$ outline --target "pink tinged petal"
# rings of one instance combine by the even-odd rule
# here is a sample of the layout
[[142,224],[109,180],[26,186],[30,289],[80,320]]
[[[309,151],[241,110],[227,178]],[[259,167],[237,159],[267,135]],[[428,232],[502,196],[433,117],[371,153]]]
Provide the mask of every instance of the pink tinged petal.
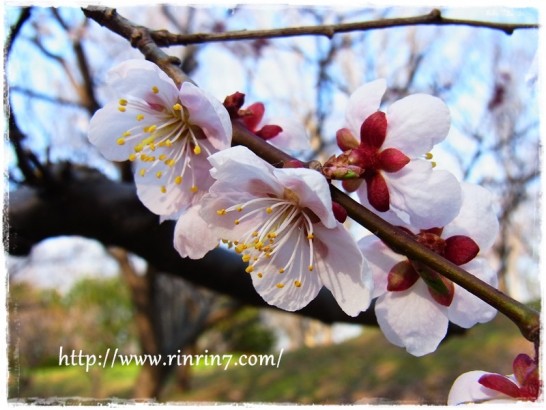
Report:
[[472,371],[463,374],[458,377],[453,384],[448,395],[447,403],[449,406],[468,403],[477,403],[494,399],[504,396],[501,393],[487,388],[479,383],[478,380],[483,376],[489,374],[483,371]]
[[398,346],[405,347],[408,352],[415,356],[421,356],[435,351],[441,341],[445,336],[448,326],[447,309],[434,301],[430,296],[424,281],[419,280],[409,290],[398,292],[388,292],[377,300],[375,310],[379,325],[387,339],[392,343]]
[[365,119],[360,129],[360,140],[361,138],[360,146],[367,150],[371,150],[376,151],[382,146],[386,136],[387,126],[387,120],[384,112],[377,111]]
[[368,235],[359,240],[358,245],[372,272],[374,283],[374,291],[372,297],[375,298],[382,295],[387,292],[388,278],[388,272],[397,264],[406,260],[405,256],[395,253],[386,246],[383,242],[373,235]]
[[409,289],[420,277],[412,266],[409,261],[402,261],[393,266],[389,272],[387,278],[388,283],[387,288],[388,291],[403,291]]
[[462,191],[462,205],[460,211],[453,221],[446,225],[442,236],[445,238],[456,235],[464,235],[472,238],[477,244],[483,252],[489,249],[493,244],[497,236],[499,229],[499,223],[496,214],[493,209],[494,205],[493,195],[486,189],[477,185],[463,182],[461,185]]
[[[124,143],[119,145],[118,141],[127,131],[134,128],[137,124],[136,117],[137,113],[128,107],[125,113],[118,111],[118,101],[109,103],[104,107],[96,111],[90,121],[88,135],[90,142],[97,147],[103,156],[112,161],[124,161],[128,159],[130,154],[134,152],[134,148],[143,138],[136,140],[131,140],[128,138],[124,138]],[[144,127],[154,124],[159,119],[156,117],[148,116],[145,120],[138,124],[138,132],[141,132]]]
[[445,241],[444,257],[455,264],[460,265],[467,263],[474,259],[480,250],[478,246],[474,240],[466,236],[459,235],[449,237]]
[[199,204],[189,208],[186,212],[181,215],[176,224],[174,234],[174,247],[182,257],[188,257],[192,259],[200,259],[209,251],[215,248],[218,244],[219,239],[209,227],[207,222],[201,218]]
[[283,131],[283,130],[280,126],[276,125],[265,125],[265,126],[260,129],[260,130],[256,131],[256,135],[265,140],[269,140],[276,137],[277,135]]
[[241,118],[247,129],[253,132],[255,131],[262,120],[264,115],[265,109],[264,104],[260,102],[249,105],[244,111],[248,113]]
[[389,190],[384,178],[380,172],[371,171],[373,172],[363,174],[366,180],[368,201],[375,209],[381,212],[385,212],[389,210],[390,204],[390,199]]
[[267,124],[273,124],[280,127],[283,130],[275,136],[270,138],[268,142],[278,148],[283,150],[294,151],[302,151],[310,149],[310,138],[308,133],[304,126],[299,122],[289,118],[281,117],[283,118],[272,118],[267,120]]
[[137,183],[137,195],[140,200],[149,210],[158,215],[171,215],[190,206],[195,195],[195,194],[191,192],[188,185],[186,190],[182,185],[165,185],[166,193],[162,193],[161,190],[160,185],[143,183]]
[[[267,303],[288,311],[295,311],[304,307],[316,297],[322,287],[319,275],[315,271],[311,272],[308,269],[310,249],[308,242],[299,238],[294,233],[272,258],[262,258],[254,264],[250,274],[255,288],[258,293]],[[281,268],[285,267],[295,250],[297,253],[291,267],[281,273]]]
[[328,183],[322,174],[316,171],[304,168],[303,169],[293,168],[284,168],[282,169],[273,169],[273,174],[277,179],[281,186],[290,190],[299,198],[298,202],[300,207],[309,209],[317,216],[326,228],[334,228],[338,223],[335,218],[332,209],[332,202]]
[[[495,317],[497,311],[492,307],[460,286],[456,285],[453,301],[449,308],[448,313],[449,320],[455,324],[468,329],[478,323],[486,323]],[[460,267],[492,286],[497,287],[498,283],[496,272],[490,267],[488,261],[484,258],[478,256],[470,262]]]
[[317,273],[325,287],[329,289],[344,312],[350,316],[354,317],[368,308],[371,301],[373,282],[372,275],[355,241],[346,229],[339,223],[334,229],[327,229],[317,224],[314,227],[315,238],[313,242],[316,249],[314,263],[315,269],[309,274]]
[[[116,92],[118,98],[126,98],[130,96],[136,97],[146,101],[164,102],[169,108],[178,100],[178,88],[172,79],[165,74],[157,65],[148,61],[147,60],[127,60],[113,68],[109,71],[107,80],[109,84]],[[152,92],[152,87],[157,87],[158,93],[156,94]]]
[[422,160],[413,160],[399,172],[383,174],[389,188],[390,200],[390,208],[404,223],[419,229],[424,229],[446,225],[454,219],[461,207],[461,189],[458,181],[452,174],[446,171],[433,171],[432,167],[428,161]]
[[444,140],[448,133],[450,126],[450,117],[449,110],[443,101],[436,97],[423,94],[415,94],[406,97],[393,103],[387,111],[387,119],[388,123],[387,136],[384,145],[385,148],[391,147],[398,149],[403,152],[411,158],[413,158],[426,153],[432,149],[434,145]]
[[520,396],[520,390],[518,386],[506,377],[498,374],[484,374],[479,378],[478,382],[485,387],[507,395],[511,397],[516,398]]
[[284,188],[279,182],[273,173],[274,168],[247,148],[243,146],[238,146],[220,151],[208,157],[208,160],[213,167],[210,172],[213,178],[219,181],[210,189],[219,194],[223,192],[248,192],[257,197],[271,195],[278,197],[282,197]]
[[347,128],[342,128],[336,132],[336,139],[338,147],[343,151],[346,151],[350,149],[355,149],[359,147],[359,142],[353,135],[351,131]]
[[218,150],[222,150],[230,147],[232,135],[232,124],[228,112],[222,104],[212,96],[189,82],[184,82],[180,89],[180,102],[189,111],[189,121],[201,128],[214,148]]
[[386,90],[386,81],[383,79],[379,79],[365,84],[360,87],[350,96],[346,113],[346,120],[350,129],[354,135],[359,135],[361,126],[365,119],[378,110],[383,96]]
[[378,158],[381,169],[387,172],[398,172],[406,165],[410,162],[410,158],[405,155],[400,151],[393,148],[389,148],[384,150],[380,153]]
[[353,192],[357,191],[360,187],[362,185],[363,181],[362,179],[350,179],[348,180],[343,180],[342,183],[343,188],[348,192]]

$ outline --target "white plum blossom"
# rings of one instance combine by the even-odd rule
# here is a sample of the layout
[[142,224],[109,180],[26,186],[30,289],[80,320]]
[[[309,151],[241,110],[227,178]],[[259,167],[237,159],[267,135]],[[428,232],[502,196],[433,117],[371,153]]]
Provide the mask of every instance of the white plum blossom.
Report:
[[506,376],[477,370],[468,372],[461,375],[456,379],[448,395],[447,405],[455,405],[473,403],[513,403],[519,401],[536,401],[540,395],[541,385],[538,373],[538,365],[532,358],[525,354],[519,354],[515,359],[513,363],[514,374]]
[[190,82],[185,82],[179,87],[155,64],[142,60],[128,60],[113,68],[109,73],[109,83],[116,94],[116,99],[97,111],[90,122],[89,139],[107,159],[117,161],[133,161],[138,196],[145,206],[158,215],[169,216],[183,211],[198,201],[213,182],[209,172],[208,155],[231,146],[232,128],[229,115],[220,102]]
[[[496,315],[496,310],[466,290],[443,277],[439,273],[416,261],[409,260],[406,256],[395,252],[374,236],[367,236],[360,240],[359,245],[372,271],[374,279],[374,297],[378,298],[375,305],[375,311],[380,327],[388,340],[398,346],[405,347],[408,352],[416,356],[424,355],[434,351],[445,336],[449,321],[465,328],[491,320]],[[498,231],[498,221],[492,209],[492,197],[488,191],[476,185],[465,183],[462,185],[463,203],[460,211],[456,218],[444,227],[437,227],[424,230],[406,226],[401,227],[414,235],[416,240],[490,285],[497,286],[497,276],[482,255],[492,246]]]
[[434,145],[446,139],[450,126],[450,116],[448,108],[443,101],[436,97],[424,94],[410,95],[391,104],[386,113],[378,110],[386,88],[386,80],[380,79],[363,85],[350,96],[346,113],[347,128],[340,129],[337,133],[338,146],[348,153],[348,165],[357,167],[361,172],[358,179],[350,179],[344,182],[344,187],[350,191],[358,190],[358,194],[362,201],[381,213],[390,211],[405,223],[418,228],[428,228],[445,225],[457,215],[461,202],[460,186],[455,177],[447,171],[433,170],[430,151]]
[[372,280],[367,266],[355,241],[334,216],[328,183],[319,172],[303,168],[277,169],[265,162],[245,147],[239,146],[213,154],[209,159],[213,166],[211,173],[216,180],[202,200],[198,211],[194,209],[180,218],[175,229],[175,247],[183,257],[200,258],[221,240],[230,243],[248,265],[246,272],[251,276],[254,287],[266,302],[288,311],[300,310],[315,298],[323,285],[330,290],[340,306],[348,315],[355,316],[368,307],[371,299]]

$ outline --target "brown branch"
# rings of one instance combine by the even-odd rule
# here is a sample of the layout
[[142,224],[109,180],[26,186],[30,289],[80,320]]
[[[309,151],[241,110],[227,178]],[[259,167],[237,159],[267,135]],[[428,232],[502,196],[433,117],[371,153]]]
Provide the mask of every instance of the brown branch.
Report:
[[152,37],[150,31],[145,27],[136,25],[127,19],[118,14],[116,10],[111,8],[95,6],[90,6],[83,9],[85,16],[93,20],[117,34],[128,40],[132,46],[136,48],[149,60],[154,62],[174,80],[179,85],[185,81],[190,81],[188,77],[181,71],[180,66],[181,62],[179,58],[168,55],[159,48]]
[[499,30],[509,35],[519,29],[537,29],[539,24],[517,24],[458,19],[444,18],[439,9],[434,9],[429,13],[421,16],[385,19],[372,21],[326,25],[301,26],[267,30],[244,30],[231,32],[217,33],[173,34],[165,30],[152,31],[151,36],[157,45],[166,47],[176,45],[182,45],[219,42],[264,39],[312,35],[323,36],[331,38],[336,34],[350,32],[392,28],[406,26],[429,25],[444,26],[449,25],[466,26]]

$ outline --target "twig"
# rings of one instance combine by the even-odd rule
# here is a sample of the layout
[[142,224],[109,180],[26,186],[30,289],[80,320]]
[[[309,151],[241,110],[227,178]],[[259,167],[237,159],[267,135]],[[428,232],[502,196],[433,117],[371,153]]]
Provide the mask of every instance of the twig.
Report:
[[90,6],[83,9],[84,15],[93,20],[129,41],[132,46],[138,49],[148,60],[152,61],[156,64],[172,78],[178,85],[185,81],[190,81],[188,77],[181,71],[180,66],[181,63],[179,58],[168,55],[160,49],[151,35],[151,32],[145,27],[136,25],[127,19],[118,14],[116,10],[111,8],[96,6]]
[[312,35],[324,36],[331,39],[335,34],[356,31],[364,31],[406,26],[427,25],[436,25],[440,26],[451,25],[467,26],[499,30],[509,35],[518,29],[537,29],[539,24],[521,24],[499,23],[483,21],[444,18],[437,8],[427,14],[413,17],[383,19],[372,21],[326,25],[292,27],[267,30],[246,30],[218,33],[173,34],[165,30],[152,31],[151,36],[158,46],[168,46],[233,41],[264,39]]

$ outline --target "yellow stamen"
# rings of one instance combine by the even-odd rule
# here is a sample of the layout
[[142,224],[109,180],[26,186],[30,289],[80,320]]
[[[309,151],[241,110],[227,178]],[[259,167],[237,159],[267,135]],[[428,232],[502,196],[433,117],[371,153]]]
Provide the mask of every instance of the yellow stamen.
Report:
[[284,287],[284,285],[285,284],[279,283],[275,286],[280,289]]
[[182,109],[182,108],[181,104],[177,103],[172,106],[173,110],[177,111],[181,111]]
[[126,112],[126,108],[122,106],[119,106],[118,109],[120,112]]
[[286,269],[282,268],[280,269],[279,270],[280,275],[281,274],[285,272],[285,270]]
[[248,254],[246,254],[242,256],[242,261],[246,263],[249,262],[250,258],[250,255]]
[[235,225],[239,225],[240,222],[237,218],[234,222]]
[[136,155],[133,153],[131,153],[128,158],[130,162],[131,161],[135,161],[136,159]]
[[243,211],[243,207],[241,206],[239,206],[236,208],[237,212],[242,212]]
[[244,270],[248,273],[252,273],[254,269],[255,268],[251,265],[249,266]]
[[146,169],[143,168],[142,170],[141,168],[139,172],[140,176],[144,177],[146,172]]
[[308,269],[309,271],[313,271],[313,265],[309,265]]
[[125,143],[125,139],[122,137],[117,139],[117,144],[120,145],[124,145]]
[[297,280],[294,281],[294,286],[299,288],[299,287],[303,286],[302,285],[301,281]]
[[198,187],[195,185],[193,185],[190,189],[192,193],[196,193],[198,191]]
[[221,216],[225,215],[227,211],[224,209],[220,209],[216,211],[217,215]]
[[166,193],[167,191],[166,187],[165,186],[161,186],[160,191],[161,189],[161,193]]
[[162,171],[158,171],[157,173],[156,171],[156,178],[160,179],[161,178],[163,174]]
[[180,185],[182,182],[182,177],[180,176],[176,176],[174,180],[175,184]]
[[199,155],[201,153],[201,149],[199,145],[196,145],[193,150],[193,151],[195,155]]
[[277,234],[275,232],[272,232],[268,233],[267,237],[270,239],[273,239],[277,237]]
[[260,272],[257,274],[258,278],[262,278],[263,276],[264,275]]
[[118,102],[120,106],[126,106],[128,102],[127,100],[122,98],[121,100],[120,98]]
[[144,128],[143,131],[147,133],[151,133],[155,131],[157,127],[156,125],[151,125],[149,126]]
[[245,246],[242,244],[238,244],[235,248],[236,253],[241,253],[245,250]]
[[122,136],[123,137],[127,137],[131,136],[131,133],[128,131],[127,131],[123,133]]
[[266,208],[266,212],[267,214],[271,214],[273,211],[271,207],[267,207],[269,208]]
[[429,152],[425,154],[425,158],[428,160],[431,160],[433,158],[433,154]]
[[165,155],[167,154],[163,154],[159,155],[158,159],[161,161],[165,160],[167,156]]
[[165,144],[167,147],[171,147],[172,146],[172,142],[170,140],[166,140],[165,143]]
[[165,161],[165,164],[170,167],[173,167],[175,165],[176,161],[173,159],[169,159]]
[[137,121],[142,121],[144,119],[144,115],[142,114],[137,114],[138,115],[136,117]]
[[157,86],[153,86],[152,88],[152,92],[155,94],[158,94],[159,92],[159,90]]
[[311,234],[311,233],[307,235],[307,239],[311,240],[314,239],[314,234]]
[[434,169],[437,165],[438,164],[434,161],[431,161],[431,164]]

